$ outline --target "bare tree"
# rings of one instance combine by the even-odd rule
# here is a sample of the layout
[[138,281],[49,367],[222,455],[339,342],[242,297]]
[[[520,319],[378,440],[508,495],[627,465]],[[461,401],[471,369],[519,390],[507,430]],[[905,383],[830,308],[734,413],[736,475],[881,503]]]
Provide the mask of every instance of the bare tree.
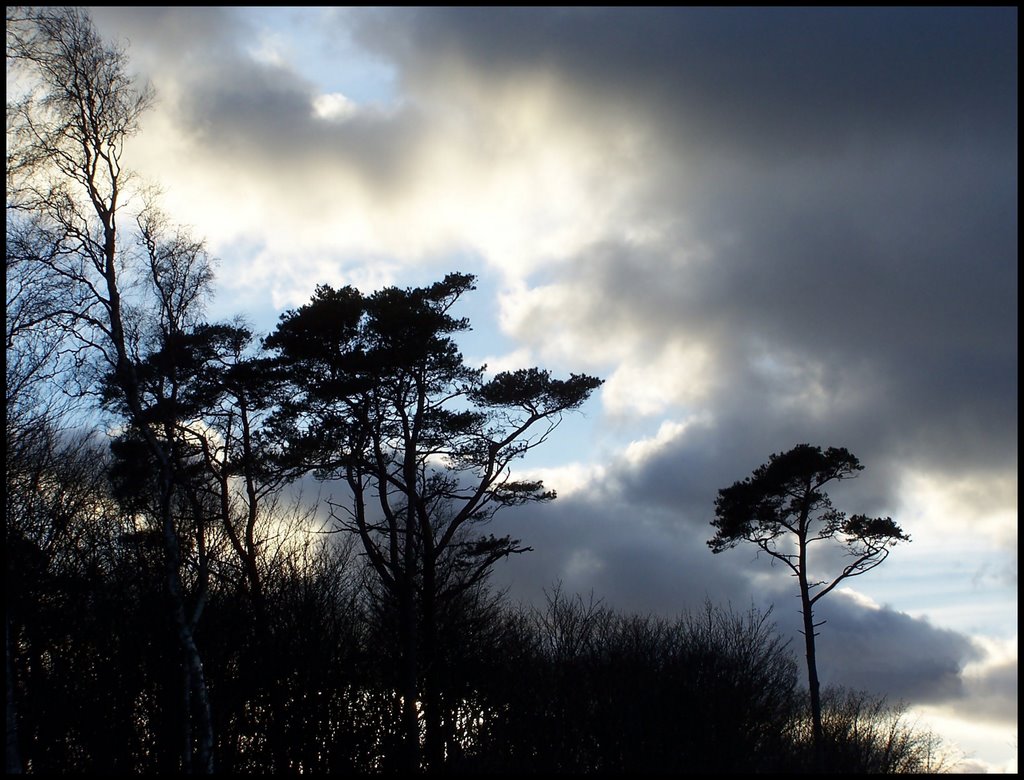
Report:
[[97,359],[93,380],[105,375],[117,393],[116,404],[144,442],[158,469],[159,502],[166,561],[166,579],[184,662],[184,696],[193,701],[198,735],[193,740],[188,722],[182,760],[185,771],[212,772],[213,733],[205,675],[193,632],[203,608],[202,592],[189,604],[182,580],[182,543],[174,519],[174,497],[180,466],[176,459],[176,432],[166,416],[156,415],[136,370],[141,357],[163,339],[175,337],[188,318],[195,318],[209,282],[208,260],[201,244],[169,230],[155,210],[141,203],[135,231],[123,236],[121,224],[130,202],[132,175],[122,162],[126,140],[139,130],[140,118],[153,102],[153,91],[132,81],[123,49],[104,44],[83,8],[14,8],[7,11],[7,63],[19,80],[8,102],[8,220],[36,244],[32,260],[45,284],[57,287],[62,304],[52,311],[78,346]]

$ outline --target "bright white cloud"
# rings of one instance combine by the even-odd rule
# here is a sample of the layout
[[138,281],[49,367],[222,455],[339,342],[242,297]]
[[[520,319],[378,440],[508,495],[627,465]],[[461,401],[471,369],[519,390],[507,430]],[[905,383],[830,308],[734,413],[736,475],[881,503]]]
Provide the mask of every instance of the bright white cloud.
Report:
[[850,587],[837,587],[835,593],[853,601],[860,608],[871,610],[878,610],[882,608],[873,598]]
[[701,343],[685,343],[670,340],[660,351],[653,354],[626,357],[607,380],[602,398],[609,415],[623,414],[656,415],[664,412],[673,405],[692,406],[704,401],[715,382],[715,362],[709,350]]
[[486,365],[486,374],[492,376],[505,371],[512,371],[536,364],[532,356],[532,351],[527,347],[521,347],[503,355],[487,355],[479,361],[469,361]]
[[560,499],[577,494],[593,493],[601,490],[609,473],[608,468],[601,464],[591,464],[576,462],[554,467],[515,469],[515,478],[526,480],[541,480],[547,489],[555,489]]
[[976,774],[1016,774],[1018,770],[1017,747],[1017,731],[1015,726],[998,726],[969,717],[958,715],[950,706],[922,706],[912,707],[907,714],[907,721],[921,729],[930,729],[942,736],[955,773]]
[[596,459],[590,462],[576,462],[551,467],[515,470],[518,478],[542,479],[546,486],[555,488],[560,497],[579,495],[597,496],[614,494],[619,488],[615,475],[620,475],[625,472],[642,470],[649,462],[682,437],[690,426],[704,420],[704,415],[696,415],[681,421],[663,420],[654,436],[632,439],[620,449],[609,454],[595,453]]
[[345,120],[357,112],[357,106],[353,101],[339,91],[315,96],[313,103],[313,112],[316,117],[328,120]]
[[530,345],[546,360],[602,371],[606,377],[601,396],[605,412],[611,416],[628,415],[651,416],[664,413],[674,406],[691,407],[704,402],[719,380],[718,364],[710,346],[700,337],[686,333],[653,333],[643,326],[635,327],[615,316],[599,319],[600,304],[586,299],[588,288],[563,283],[532,287],[521,284],[506,291],[500,299],[500,321],[503,331]]
[[684,421],[665,420],[661,424],[657,432],[653,438],[634,440],[627,446],[623,454],[624,460],[634,468],[640,468],[649,460],[657,455],[660,451],[683,435],[687,428],[699,418],[695,417]]

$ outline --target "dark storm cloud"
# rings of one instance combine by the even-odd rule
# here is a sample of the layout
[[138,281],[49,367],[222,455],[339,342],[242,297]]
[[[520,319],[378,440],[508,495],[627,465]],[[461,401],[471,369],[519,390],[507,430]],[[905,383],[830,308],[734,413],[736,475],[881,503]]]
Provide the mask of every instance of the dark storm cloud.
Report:
[[[751,373],[751,363],[766,351],[783,351],[821,365],[825,386],[864,396],[863,405],[833,417],[834,436],[855,435],[906,455],[926,451],[944,466],[971,460],[1002,468],[1013,467],[1016,449],[1016,404],[1016,306],[1017,272],[1015,177],[1006,164],[982,151],[977,165],[967,167],[945,156],[866,174],[855,167],[802,172],[796,186],[777,175],[747,175],[744,188],[711,182],[683,209],[711,247],[712,259],[685,265],[664,259],[687,236],[641,251],[627,245],[608,244],[583,253],[561,281],[572,287],[579,305],[591,311],[574,313],[573,326],[612,333],[626,328],[644,333],[653,353],[669,339],[696,339],[710,344],[729,388],[717,402],[775,392],[791,396],[797,388],[781,384],[773,389]],[[782,441],[806,438],[798,429]],[[557,319],[556,312],[536,312]]]
[[[851,251],[848,244],[814,246],[806,231],[792,233],[790,244],[758,242],[759,268],[744,268],[747,259],[728,256],[743,250],[724,249],[713,266],[673,275],[655,263],[629,262],[626,250],[605,261],[587,258],[588,273],[572,280],[581,300],[601,301],[589,315],[597,329],[643,329],[653,355],[670,338],[711,343],[720,372],[718,391],[710,403],[716,426],[692,446],[664,454],[665,467],[682,475],[716,469],[722,487],[725,466],[756,458],[757,465],[771,453],[803,441],[849,446],[875,474],[905,464],[944,469],[1016,470],[1016,272],[1010,240],[982,263],[968,246],[939,264],[927,248],[901,254],[891,267],[878,268],[871,254]],[[819,370],[812,376],[765,375],[757,362],[766,355],[808,361]],[[830,406],[824,415],[785,401],[804,392],[811,377],[820,383]],[[661,483],[680,489],[687,483],[674,480]],[[905,277],[905,282],[888,283],[891,277]]]
[[817,604],[815,620],[826,620],[818,637],[820,672],[824,684],[834,682],[918,704],[940,703],[959,700],[965,696],[964,682],[961,673],[966,663],[980,658],[982,654],[966,636],[954,631],[940,628],[887,607],[877,608],[867,607],[841,593],[834,592]]
[[[833,419],[832,439],[857,438],[873,442],[872,457],[908,458],[927,451],[929,465],[950,468],[969,462],[990,467],[1015,468],[1017,243],[1016,238],[1016,9],[426,9],[377,11],[360,17],[362,40],[395,58],[411,91],[445,90],[452,68],[495,86],[543,73],[559,82],[566,105],[594,121],[623,107],[654,126],[650,182],[635,213],[682,215],[686,227],[644,252],[612,235],[548,278],[574,288],[575,313],[537,312],[553,321],[571,315],[570,328],[644,331],[652,347],[689,336],[710,343],[730,385],[723,406],[764,382],[749,371],[760,350],[784,351],[820,365],[825,383],[864,382],[862,407]],[[696,238],[712,255],[703,264],[674,264],[667,256]],[[788,442],[806,440],[795,418]]]
[[1016,138],[1016,11],[1012,9],[593,9],[453,8],[380,11],[362,16],[362,37],[369,45],[379,47],[403,64],[407,81],[418,86],[432,78],[436,67],[456,58],[486,78],[508,81],[542,69],[564,77],[573,87],[630,104],[662,107],[677,131],[771,156],[833,148],[880,132],[941,137],[983,129],[1008,142]]
[[[877,428],[876,437],[904,440],[907,452],[922,448],[1005,465],[1016,450],[1015,432],[1005,423],[1016,416],[1016,256],[1015,177],[1007,173],[1006,162],[978,149],[975,160],[965,164],[958,153],[904,156],[900,165],[863,174],[854,164],[805,172],[806,180],[793,187],[773,177],[746,179],[751,201],[709,198],[707,214],[719,207],[705,224],[721,220],[724,212],[738,229],[734,242],[721,246],[701,303],[714,312],[725,309],[735,337],[754,333],[767,342],[825,362],[831,376],[840,376],[844,366],[869,368],[884,406],[873,408],[873,420],[857,421]],[[792,189],[806,192],[797,202],[786,202]],[[949,432],[941,436],[931,427],[940,419]]]
[[591,594],[614,609],[645,614],[649,612],[670,617],[699,606],[707,597],[720,604],[731,601],[742,606],[750,604],[747,583],[716,563],[698,535],[663,518],[659,520],[626,501],[587,501],[568,497],[538,511],[512,512],[502,519],[502,526],[535,550],[513,559],[496,571],[496,584],[511,587],[511,597],[535,604],[542,603],[541,592],[560,582],[568,593]]
[[675,519],[705,534],[705,540],[714,534],[710,524],[714,516],[714,503],[718,490],[746,478],[773,453],[784,451],[803,442],[824,446],[845,446],[861,459],[865,469],[852,481],[829,490],[837,508],[850,514],[861,513],[875,515],[892,510],[896,500],[896,486],[888,470],[863,458],[857,444],[866,446],[870,443],[850,432],[842,441],[832,441],[837,425],[832,418],[814,422],[777,417],[766,422],[752,398],[751,406],[724,415],[719,424],[692,424],[685,434],[659,450],[640,467],[622,469],[619,479],[624,494],[639,507],[670,513]]
[[143,6],[132,7],[101,6],[89,8],[89,12],[105,39],[126,44],[131,62],[137,68],[144,71],[155,64],[171,59],[186,60],[203,51],[208,58],[214,58],[227,47],[232,47],[246,35],[246,25],[230,8],[216,7],[181,7]]

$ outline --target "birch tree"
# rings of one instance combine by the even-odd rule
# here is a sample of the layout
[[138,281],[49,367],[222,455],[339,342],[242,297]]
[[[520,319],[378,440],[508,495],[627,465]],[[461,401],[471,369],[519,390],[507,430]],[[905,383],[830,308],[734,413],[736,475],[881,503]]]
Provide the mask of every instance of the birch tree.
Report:
[[177,434],[166,418],[161,420],[140,382],[137,367],[144,355],[197,319],[212,276],[205,248],[182,231],[171,230],[155,208],[142,199],[124,159],[125,143],[139,131],[141,118],[153,103],[153,90],[130,77],[125,50],[103,43],[85,9],[17,7],[7,10],[7,64],[16,88],[9,93],[7,107],[8,222],[34,239],[36,269],[47,284],[58,286],[60,303],[52,312],[93,368],[92,373],[77,377],[86,392],[97,392],[103,377],[116,394],[114,401],[157,465],[158,503],[166,563],[166,583],[183,660],[183,694],[193,715],[184,725],[183,770],[213,772],[213,735],[209,698],[195,632],[205,601],[201,576],[194,594],[186,594],[183,578],[183,541],[173,513],[179,467],[175,454]]

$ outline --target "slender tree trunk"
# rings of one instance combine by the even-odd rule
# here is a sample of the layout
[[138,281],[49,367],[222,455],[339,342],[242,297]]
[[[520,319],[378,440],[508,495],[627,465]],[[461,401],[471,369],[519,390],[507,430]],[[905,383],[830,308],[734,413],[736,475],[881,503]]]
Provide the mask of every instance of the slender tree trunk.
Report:
[[403,422],[403,434],[405,441],[403,472],[406,485],[405,532],[403,555],[403,586],[404,601],[401,605],[401,621],[404,631],[404,671],[403,722],[406,745],[406,771],[419,772],[421,768],[421,752],[417,701],[419,697],[420,653],[420,638],[419,605],[416,598],[416,583],[421,551],[418,547],[418,518],[415,486],[417,482],[416,459],[417,433],[422,413],[424,397],[422,387],[418,387],[417,411],[412,428],[402,405],[398,410]]
[[804,486],[804,495],[797,527],[798,561],[796,572],[799,584],[802,612],[811,714],[814,764],[814,770],[818,772],[824,771],[824,739],[820,698],[820,688],[816,664],[815,641],[815,629],[808,577],[808,562],[807,539],[809,531],[809,519],[812,506],[811,499],[814,491],[809,483]]
[[[187,613],[180,573],[180,549],[171,509],[173,484],[169,469],[165,467],[161,479],[161,509],[165,550],[167,584],[174,621],[183,658],[184,669],[183,682],[183,696],[186,706],[183,714],[185,739],[183,767],[186,773],[213,774],[213,725],[203,667],[201,658]],[[198,712],[198,734],[193,745],[191,723],[193,703]]]
[[[167,584],[173,617],[184,659],[186,674],[183,684],[188,686],[188,697],[195,695],[199,721],[198,743],[195,751],[198,765],[191,769],[206,774],[213,773],[213,723],[201,657],[194,640],[192,624],[188,618],[180,572],[180,545],[174,524],[171,504],[174,490],[174,466],[171,456],[157,439],[151,427],[143,419],[138,380],[128,353],[115,260],[116,250],[114,220],[115,209],[112,203],[109,212],[100,212],[105,234],[105,262],[104,275],[108,297],[109,335],[116,352],[116,374],[129,409],[152,453],[160,463],[161,519],[165,552]],[[187,709],[184,714],[187,722],[192,716]]]
[[799,580],[801,597],[809,691],[812,722],[812,731],[815,767],[817,771],[822,771],[824,767],[824,739],[820,695],[820,687],[816,665],[815,642],[815,629],[813,617],[813,608],[811,603],[805,571],[801,566]]
[[197,758],[201,774],[213,774],[214,769],[213,750],[213,723],[204,671],[199,653],[190,630],[189,634],[188,655],[191,666],[195,693],[198,700],[199,718],[199,733],[197,753]]

